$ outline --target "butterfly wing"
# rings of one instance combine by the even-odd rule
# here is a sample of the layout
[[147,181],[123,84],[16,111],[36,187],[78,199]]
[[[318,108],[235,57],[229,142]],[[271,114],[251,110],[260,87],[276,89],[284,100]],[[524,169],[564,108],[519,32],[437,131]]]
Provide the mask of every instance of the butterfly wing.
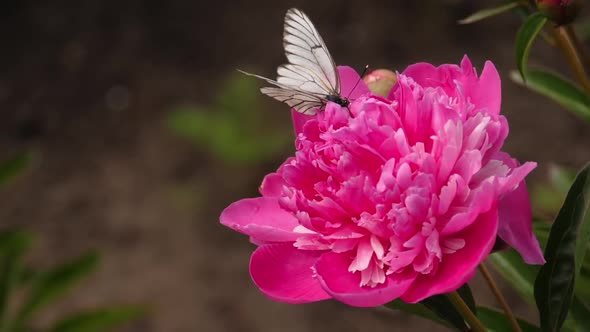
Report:
[[276,87],[261,88],[261,92],[287,104],[301,113],[316,114],[316,109],[320,108],[326,104],[328,96],[340,96],[340,80],[336,66],[323,40],[309,19],[302,11],[293,8],[288,10],[285,19],[283,41],[285,52],[289,63],[278,67],[277,72],[278,76],[276,81],[257,75],[240,71],[243,73],[266,81]]
[[296,87],[280,83],[262,76],[238,70],[243,74],[264,80],[268,83],[277,86],[275,87],[266,87],[259,89],[262,93],[287,104],[298,112],[305,114],[312,115],[316,114],[316,109],[321,108],[327,101],[323,93],[318,94],[298,89]]
[[322,38],[317,31],[309,18],[300,10],[293,8],[287,11],[285,18],[283,40],[283,44],[289,64],[278,67],[278,82],[298,87],[303,90],[315,93],[322,93],[326,95],[340,95],[340,81],[336,66]]
[[291,107],[296,109],[299,113],[310,115],[316,114],[316,110],[323,106],[325,102],[316,96],[299,91],[288,89],[269,87],[261,88],[261,92],[280,101],[284,102]]

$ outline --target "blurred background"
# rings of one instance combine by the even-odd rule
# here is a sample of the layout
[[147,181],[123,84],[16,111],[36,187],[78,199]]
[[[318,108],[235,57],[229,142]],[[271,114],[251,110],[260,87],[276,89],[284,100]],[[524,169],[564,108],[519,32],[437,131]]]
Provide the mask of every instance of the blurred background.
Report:
[[[259,83],[236,73],[238,68],[274,78],[276,67],[285,62],[281,39],[284,14],[290,6],[304,10],[316,24],[337,63],[360,69],[367,65],[401,71],[414,62],[458,63],[466,53],[479,70],[487,59],[494,61],[503,79],[503,113],[509,120],[511,132],[504,149],[522,161],[533,160],[540,164],[528,182],[542,181],[551,162],[578,169],[590,156],[590,132],[587,125],[550,102],[512,83],[507,75],[515,66],[513,39],[521,21],[510,13],[465,27],[456,21],[477,10],[503,1],[278,1],[262,0],[213,2],[200,0],[138,1],[91,0],[42,2],[21,0],[0,3],[0,160],[7,160],[23,150],[33,153],[32,161],[24,173],[0,190],[0,230],[18,226],[36,237],[26,261],[37,268],[50,267],[96,248],[103,256],[99,269],[64,300],[34,318],[41,325],[62,314],[83,308],[114,304],[147,304],[151,312],[116,331],[168,332],[211,331],[404,331],[408,328],[438,330],[437,326],[406,315],[369,309],[353,309],[331,301],[297,306],[275,303],[265,298],[249,280],[248,263],[253,247],[247,238],[221,226],[217,220],[222,209],[237,199],[256,196],[260,181],[294,151],[290,115],[285,105],[258,94]],[[559,52],[537,43],[530,63],[564,68]],[[490,297],[486,289],[475,292],[478,300]],[[516,303],[518,313],[531,314]]]

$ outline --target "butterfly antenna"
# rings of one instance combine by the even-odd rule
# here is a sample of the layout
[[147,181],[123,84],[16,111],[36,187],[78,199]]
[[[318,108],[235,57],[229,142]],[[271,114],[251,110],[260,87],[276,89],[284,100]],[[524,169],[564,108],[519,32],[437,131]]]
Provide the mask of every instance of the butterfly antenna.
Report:
[[359,78],[349,93],[349,95],[345,98],[349,99],[349,98],[352,93],[356,88],[369,68],[369,65],[366,65]]

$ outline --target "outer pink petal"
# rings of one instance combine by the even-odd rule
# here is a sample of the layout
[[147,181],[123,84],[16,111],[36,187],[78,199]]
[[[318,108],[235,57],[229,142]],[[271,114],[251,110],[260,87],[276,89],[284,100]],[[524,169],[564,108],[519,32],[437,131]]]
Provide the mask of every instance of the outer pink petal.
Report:
[[376,287],[360,287],[361,278],[360,273],[352,273],[347,270],[351,262],[349,253],[338,254],[338,253],[329,252],[322,255],[315,266],[318,275],[317,277],[324,288],[331,296],[340,301],[349,305],[361,307],[370,307],[382,305],[396,299],[406,291],[416,277],[415,273],[409,274],[393,274],[387,277],[385,283]]
[[499,237],[519,252],[526,263],[531,264],[544,264],[545,262],[541,248],[532,230],[532,217],[529,196],[524,180],[514,191],[505,195],[499,202],[499,224],[498,233]]
[[477,266],[488,256],[495,242],[498,220],[497,209],[494,207],[488,212],[479,216],[478,220],[466,229],[454,235],[455,238],[460,238],[465,240],[465,247],[452,254],[444,255],[435,276],[418,276],[415,281],[407,291],[401,298],[406,302],[415,303],[434,295],[450,292],[456,290],[470,279],[475,273]]
[[[440,83],[441,79],[437,67],[429,63],[417,63],[408,66],[403,72],[402,74],[411,78],[420,85],[424,87],[428,87],[433,86]],[[393,88],[388,99],[392,99]]]
[[262,195],[266,197],[280,197],[283,192],[283,188],[286,184],[283,178],[280,174],[276,173],[271,173],[266,175],[263,180],[259,190]]
[[260,247],[253,253],[250,263],[250,270],[251,276],[254,282],[265,295],[274,300],[293,304],[313,302],[331,298],[323,289],[318,281],[314,278],[312,268],[320,256],[322,252],[318,251],[299,250],[294,247],[292,243],[284,243],[282,244],[274,244],[264,245]]
[[256,242],[281,242],[294,241],[301,235],[292,231],[294,228],[299,225],[298,221],[290,212],[286,211],[279,206],[278,199],[273,197],[259,197],[244,199],[233,203],[224,210],[220,217],[220,222],[224,225],[232,229],[250,236]]

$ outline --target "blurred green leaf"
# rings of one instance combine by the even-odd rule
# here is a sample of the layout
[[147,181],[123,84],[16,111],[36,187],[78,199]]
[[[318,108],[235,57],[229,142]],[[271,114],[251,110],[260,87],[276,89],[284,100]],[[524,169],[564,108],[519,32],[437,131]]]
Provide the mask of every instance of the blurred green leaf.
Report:
[[399,310],[432,321],[449,328],[453,328],[453,326],[445,320],[441,318],[430,310],[423,304],[419,303],[412,304],[404,302],[399,299],[397,299],[384,305],[386,307],[392,309]]
[[99,262],[99,255],[96,253],[89,253],[70,262],[59,266],[41,275],[34,283],[28,298],[18,313],[16,321],[16,327],[20,326],[29,319],[32,314],[44,306],[61,297],[81,280],[86,277],[95,270]]
[[31,154],[27,152],[23,152],[18,154],[4,163],[0,164],[0,185],[3,185],[23,171],[29,164],[32,158]]
[[556,219],[553,224],[545,250],[545,257],[547,262],[540,270],[535,282],[535,297],[541,320],[542,331],[559,331],[568,314],[573,297],[574,283],[581,269],[590,236],[590,218],[586,215],[590,202],[590,164],[587,164],[577,176]]
[[4,255],[8,252],[11,252],[25,250],[29,248],[33,240],[32,236],[28,233],[23,231],[17,230],[6,230],[0,232],[0,255]]
[[170,113],[167,120],[167,124],[171,131],[177,135],[185,138],[227,163],[237,163],[242,164],[255,163],[270,157],[293,142],[293,137],[287,131],[263,125],[267,122],[260,101],[260,94],[255,79],[242,75],[237,75],[230,78],[220,92],[214,104],[208,107],[196,106],[183,106]]
[[546,17],[539,13],[536,13],[529,16],[522,25],[517,34],[516,39],[516,46],[515,44],[517,65],[519,71],[524,80],[529,79],[526,74],[528,55],[529,54],[531,45],[547,21]]
[[512,80],[521,85],[525,85],[532,90],[541,94],[556,102],[567,110],[587,121],[590,121],[590,97],[572,83],[562,78],[555,74],[540,70],[531,70],[526,71],[526,85],[518,74],[511,73]]
[[28,234],[20,231],[5,231],[0,234],[0,331],[7,329],[9,325],[8,316],[9,303],[10,296],[13,290],[18,284],[18,280],[22,270],[22,258],[26,252],[30,245],[31,239]]
[[515,8],[519,6],[519,3],[516,1],[514,1],[497,7],[484,9],[476,12],[463,19],[458,21],[459,24],[469,24],[480,21],[487,18],[500,14]]
[[[487,328],[489,332],[501,332],[512,331],[512,327],[508,318],[505,314],[494,309],[479,306],[477,315],[483,325]],[[523,332],[538,332],[541,330],[532,324],[521,319],[516,319]]]
[[144,308],[128,306],[124,307],[116,307],[78,313],[57,322],[53,327],[49,329],[49,332],[97,332],[106,331],[136,319],[144,315],[146,311]]
[[514,249],[510,249],[500,252],[496,252],[486,258],[492,265],[496,271],[500,273],[504,280],[510,284],[524,300],[534,305],[534,282],[539,268],[533,265],[529,265],[524,262],[519,254]]

